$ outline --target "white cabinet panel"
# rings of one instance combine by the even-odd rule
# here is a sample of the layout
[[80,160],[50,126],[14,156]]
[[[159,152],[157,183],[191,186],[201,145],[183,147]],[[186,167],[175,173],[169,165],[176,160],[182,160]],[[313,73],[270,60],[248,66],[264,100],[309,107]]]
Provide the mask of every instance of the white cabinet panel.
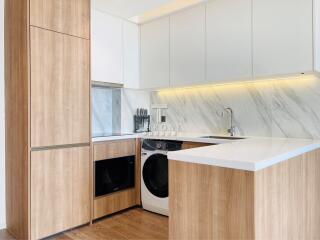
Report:
[[315,54],[315,61],[314,65],[315,71],[320,72],[320,0],[314,0],[314,38],[315,50],[314,48]]
[[111,83],[123,83],[123,75],[122,58],[123,54],[122,47],[122,20],[109,15],[100,11],[92,10],[92,39],[91,43],[92,49],[92,81],[99,81]]
[[169,18],[167,17],[145,24],[143,24],[140,29],[141,33],[141,84],[141,88],[154,88],[169,87],[169,68],[170,70],[169,61],[170,42],[169,39]]
[[312,42],[313,38],[312,29],[312,0],[253,0],[253,49],[254,75],[258,77],[263,76],[298,73],[312,71],[313,67],[313,48]]
[[250,79],[252,76],[252,26],[252,0],[213,0],[208,2],[206,14],[207,48],[207,82],[216,82],[229,81],[239,79]]
[[196,85],[205,82],[205,16],[205,5],[201,5],[177,13],[171,16],[170,23],[170,32],[171,54],[170,52],[171,71],[170,84],[173,86]]
[[123,63],[124,71],[123,70],[124,77],[124,85],[126,88],[130,88],[137,89],[140,87],[140,82],[139,84],[140,79],[139,72],[139,59],[140,55],[139,48],[139,29],[138,25],[125,21],[123,23],[123,43],[124,65]]

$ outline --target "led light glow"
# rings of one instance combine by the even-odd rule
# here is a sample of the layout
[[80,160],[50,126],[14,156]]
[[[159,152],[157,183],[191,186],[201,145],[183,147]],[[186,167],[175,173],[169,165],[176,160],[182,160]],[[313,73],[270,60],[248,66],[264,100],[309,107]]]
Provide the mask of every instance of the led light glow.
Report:
[[294,80],[294,82],[297,87],[301,86],[305,86],[307,84],[311,84],[320,79],[315,75],[311,75],[293,76],[295,77],[277,78],[257,80],[252,80],[237,82],[226,83],[220,84],[209,84],[193,86],[172,88],[158,90],[156,91],[159,95],[182,94],[191,94],[199,92],[210,91],[214,90],[215,91],[237,91],[238,88],[243,87],[252,87],[257,86],[255,87],[271,88],[275,85],[286,85],[289,80],[291,84]]

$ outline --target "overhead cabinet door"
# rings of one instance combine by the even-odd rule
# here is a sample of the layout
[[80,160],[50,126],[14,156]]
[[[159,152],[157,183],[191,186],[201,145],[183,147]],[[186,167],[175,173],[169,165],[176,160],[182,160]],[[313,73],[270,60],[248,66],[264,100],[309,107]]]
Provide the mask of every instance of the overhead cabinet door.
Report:
[[170,21],[170,38],[171,68],[170,66],[171,74],[170,82],[171,86],[179,86],[200,84],[205,82],[205,42],[205,5],[200,5],[172,15]]
[[168,17],[157,20],[141,25],[141,88],[154,88],[169,87],[169,68],[170,70],[169,61],[169,53],[170,49],[169,34],[169,19]]
[[246,80],[252,77],[252,0],[213,0],[208,2],[206,11],[207,53],[207,81],[212,83],[242,79]]
[[88,143],[90,140],[90,131],[89,122],[90,116],[89,105],[90,101],[89,92],[90,85],[89,72],[89,41],[83,39],[32,27],[31,30],[31,146],[34,147],[82,143]]
[[92,40],[91,44],[92,54],[92,80],[97,81],[111,83],[123,84],[123,48],[122,25],[122,20],[102,12],[94,10],[92,13]]
[[272,75],[293,74],[313,71],[313,35],[312,22],[313,15],[312,4],[312,0],[253,0],[253,50],[254,74],[256,77]]
[[31,25],[55,31],[72,35],[89,39],[90,35],[89,27],[90,15],[90,0],[30,0],[30,23]]

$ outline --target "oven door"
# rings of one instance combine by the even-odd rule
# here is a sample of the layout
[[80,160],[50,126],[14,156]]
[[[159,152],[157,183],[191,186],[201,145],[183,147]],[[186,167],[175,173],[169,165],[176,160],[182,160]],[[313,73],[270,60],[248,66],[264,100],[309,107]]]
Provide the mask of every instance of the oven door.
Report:
[[98,161],[95,162],[95,196],[97,197],[101,196],[118,191],[130,188],[134,188],[135,184],[135,156],[130,156],[124,157],[119,158],[109,159]]

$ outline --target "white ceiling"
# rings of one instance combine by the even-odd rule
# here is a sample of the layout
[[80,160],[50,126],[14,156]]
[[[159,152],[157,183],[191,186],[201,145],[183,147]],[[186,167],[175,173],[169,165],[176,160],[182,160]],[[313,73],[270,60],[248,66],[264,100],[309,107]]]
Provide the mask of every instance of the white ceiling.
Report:
[[145,22],[161,16],[166,15],[179,10],[208,0],[92,0],[92,8],[117,16],[127,19],[134,22],[139,23]]

